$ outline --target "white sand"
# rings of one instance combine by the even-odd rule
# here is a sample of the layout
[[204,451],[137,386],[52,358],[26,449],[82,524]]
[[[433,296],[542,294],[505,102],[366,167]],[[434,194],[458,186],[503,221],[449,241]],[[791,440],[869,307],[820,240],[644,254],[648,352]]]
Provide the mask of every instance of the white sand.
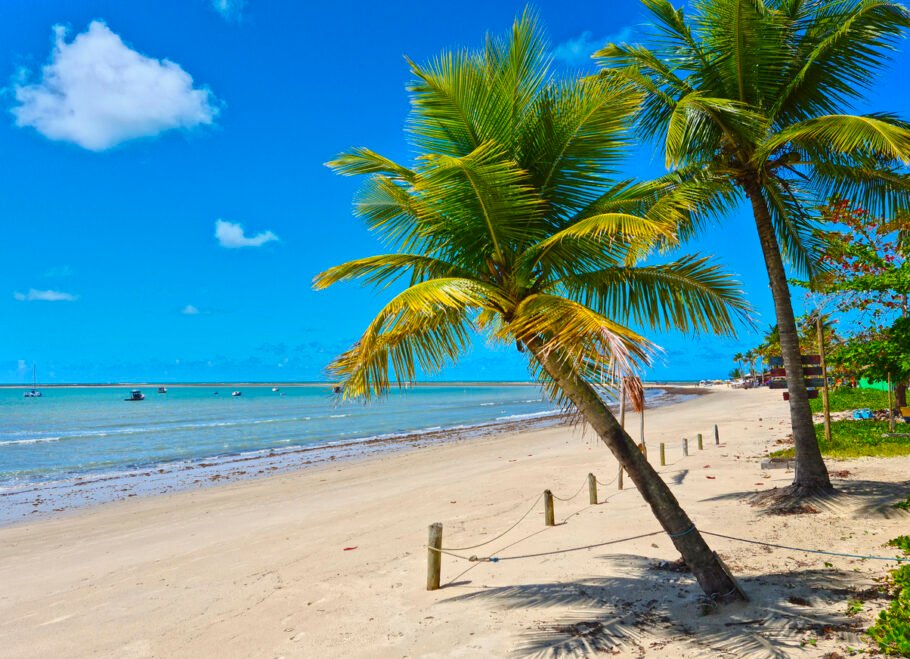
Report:
[[[131,500],[68,513],[58,518],[0,528],[0,657],[246,657],[583,656],[601,650],[621,656],[813,656],[864,644],[849,628],[867,626],[882,600],[867,601],[860,616],[846,617],[846,602],[894,563],[808,555],[707,538],[737,574],[753,602],[701,616],[698,589],[689,575],[653,568],[657,562],[677,559],[668,537],[661,535],[585,550],[493,563],[467,563],[445,556],[442,581],[455,582],[433,593],[425,590],[427,524],[443,521],[445,546],[473,545],[510,527],[545,487],[564,498],[575,492],[591,470],[604,482],[616,476],[615,462],[600,441],[578,429],[556,429],[434,446],[198,491]],[[760,456],[787,431],[786,408],[777,391],[722,391],[650,413],[647,432],[651,460],[657,462],[657,443],[668,442],[665,477],[699,528],[737,536],[842,552],[896,555],[883,541],[908,531],[910,516],[890,507],[907,489],[908,458],[830,463],[831,470],[849,469],[850,477],[835,481],[844,494],[812,514],[784,517],[767,515],[743,501],[745,495],[789,483],[792,473],[760,471]],[[612,485],[600,491],[604,504],[588,508],[586,490],[570,503],[557,502],[557,527],[545,528],[540,504],[512,533],[486,547],[459,553],[510,557],[605,542],[656,531],[659,526],[628,480],[624,492]],[[691,457],[682,458],[679,439],[689,436]],[[719,424],[723,446],[713,446],[712,424]],[[705,433],[705,451],[696,450],[696,432]],[[631,414],[627,424],[638,431],[637,417]]]

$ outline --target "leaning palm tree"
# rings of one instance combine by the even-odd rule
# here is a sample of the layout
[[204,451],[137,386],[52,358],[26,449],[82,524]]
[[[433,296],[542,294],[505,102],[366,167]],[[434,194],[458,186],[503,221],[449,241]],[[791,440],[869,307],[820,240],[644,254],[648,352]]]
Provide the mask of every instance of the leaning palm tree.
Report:
[[350,150],[328,164],[339,174],[369,176],[355,210],[393,252],[356,260],[327,270],[314,279],[316,289],[356,277],[383,287],[402,277],[407,284],[378,314],[358,341],[329,367],[342,380],[344,397],[370,398],[425,373],[435,373],[465,352],[475,331],[525,353],[532,371],[554,399],[573,407],[604,441],[632,479],[707,594],[718,600],[738,598],[739,590],[670,491],[614,417],[595,386],[603,372],[632,376],[646,364],[655,347],[629,325],[665,330],[730,332],[747,307],[733,281],[705,258],[691,256],[663,265],[639,265],[656,246],[674,244],[676,228],[686,218],[685,208],[666,181],[635,183],[610,178],[626,145],[626,131],[639,99],[631,90],[595,80],[557,79],[550,74],[547,50],[530,14],[515,22],[508,40],[488,39],[484,50],[447,52],[425,65],[412,64],[410,135],[418,154],[412,166],[400,165],[365,148]]
[[910,206],[910,185],[900,166],[910,161],[910,132],[908,124],[889,114],[850,115],[843,112],[873,82],[873,75],[910,21],[910,12],[895,0],[692,0],[693,15],[674,9],[668,0],[643,0],[657,28],[648,46],[611,44],[594,55],[605,69],[603,76],[629,83],[646,95],[636,122],[645,136],[664,140],[667,166],[702,188],[705,204],[723,210],[742,197],[750,203],[769,276],[787,379],[797,468],[793,485],[785,493],[798,496],[831,491],[830,481],[817,442],[804,381],[798,339],[784,262],[802,276],[817,272],[818,245],[810,216],[819,200],[835,196],[859,200],[866,208],[883,215]]

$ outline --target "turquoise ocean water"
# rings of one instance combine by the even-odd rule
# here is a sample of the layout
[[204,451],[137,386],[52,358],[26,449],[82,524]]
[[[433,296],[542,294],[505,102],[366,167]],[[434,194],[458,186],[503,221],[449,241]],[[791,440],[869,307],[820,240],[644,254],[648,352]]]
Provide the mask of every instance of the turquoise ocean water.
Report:
[[[166,394],[157,394],[155,388],[143,388],[146,399],[140,402],[124,402],[130,388],[45,388],[41,398],[24,398],[21,389],[0,389],[0,490],[115,473],[181,461],[201,461],[209,458],[321,445],[347,444],[429,430],[472,427],[559,414],[536,386],[513,385],[426,386],[395,393],[381,402],[340,404],[328,386],[282,386],[277,393],[269,386],[242,386],[242,397],[231,397],[232,386],[171,386]],[[659,397],[661,392],[651,390],[648,396]]]

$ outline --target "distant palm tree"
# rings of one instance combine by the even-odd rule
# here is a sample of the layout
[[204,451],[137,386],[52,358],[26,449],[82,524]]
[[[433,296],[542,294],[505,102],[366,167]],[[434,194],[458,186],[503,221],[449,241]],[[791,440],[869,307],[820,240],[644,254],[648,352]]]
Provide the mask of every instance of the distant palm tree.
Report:
[[642,0],[652,15],[656,30],[648,47],[612,44],[597,53],[606,78],[628,82],[647,96],[637,119],[643,134],[664,140],[667,166],[702,188],[706,205],[719,216],[745,197],[751,205],[769,277],[788,382],[791,419],[798,468],[789,493],[798,497],[832,490],[817,442],[802,371],[800,351],[784,261],[802,275],[813,275],[819,254],[811,217],[817,203],[834,195],[856,200],[866,209],[881,215],[910,206],[910,185],[900,166],[910,161],[910,131],[907,123],[890,114],[844,115],[849,102],[871,86],[873,76],[910,22],[910,12],[897,0],[693,0],[691,18],[666,0]]
[[744,373],[744,357],[743,353],[736,353],[733,357],[734,362],[737,364],[738,369],[741,374]]
[[383,287],[402,277],[408,285],[379,312],[359,341],[329,367],[342,380],[345,397],[368,397],[386,392],[392,381],[411,382],[419,372],[434,373],[463,355],[475,330],[527,354],[532,370],[555,400],[571,403],[602,439],[639,489],[706,593],[721,600],[739,597],[734,584],[670,490],[613,416],[595,386],[605,363],[608,371],[631,376],[647,361],[652,344],[627,326],[631,323],[657,330],[729,333],[747,308],[730,277],[703,258],[689,256],[664,265],[637,265],[658,243],[672,244],[685,211],[664,181],[645,183],[617,182],[609,177],[627,146],[627,130],[639,98],[627,88],[593,80],[554,77],[549,74],[547,51],[532,17],[526,15],[515,23],[508,40],[489,39],[481,52],[448,51],[425,65],[412,64],[412,114],[408,128],[418,155],[412,167],[401,166],[363,147],[347,152],[328,164],[340,174],[370,176],[355,210],[394,252],[347,262],[315,277],[317,289],[355,277]]

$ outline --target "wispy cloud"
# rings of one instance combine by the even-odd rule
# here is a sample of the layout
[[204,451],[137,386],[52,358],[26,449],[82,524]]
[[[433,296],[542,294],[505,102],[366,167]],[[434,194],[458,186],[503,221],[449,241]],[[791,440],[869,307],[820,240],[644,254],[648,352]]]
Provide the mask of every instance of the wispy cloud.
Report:
[[278,236],[269,230],[264,231],[252,236],[245,235],[244,229],[241,224],[220,219],[215,222],[215,236],[219,244],[223,247],[228,248],[259,247],[269,242],[275,241],[279,240]]
[[188,304],[181,309],[181,314],[191,316],[200,315],[201,311],[195,306],[190,304]]
[[13,293],[14,300],[28,302],[34,301],[55,302],[72,302],[77,300],[78,296],[65,292],[53,290],[39,290],[33,288],[24,293],[17,291]]
[[212,7],[226,20],[240,20],[243,8],[246,4],[246,0],[211,0]]
[[594,37],[593,33],[589,31],[583,32],[578,36],[558,44],[552,53],[553,58],[569,66],[579,66],[591,62],[591,57],[593,53],[610,43],[627,41],[631,35],[632,30],[630,26],[625,26],[618,32],[599,37]]
[[49,139],[70,142],[92,151],[102,151],[132,139],[154,136],[172,129],[185,129],[212,124],[218,112],[218,101],[208,89],[194,87],[193,78],[175,62],[148,57],[128,47],[104,22],[95,20],[86,30],[67,43],[65,27],[55,26],[55,45],[49,63],[42,68],[40,82],[29,82],[30,72],[24,70],[14,88],[17,105],[11,109],[17,125],[32,127]]

